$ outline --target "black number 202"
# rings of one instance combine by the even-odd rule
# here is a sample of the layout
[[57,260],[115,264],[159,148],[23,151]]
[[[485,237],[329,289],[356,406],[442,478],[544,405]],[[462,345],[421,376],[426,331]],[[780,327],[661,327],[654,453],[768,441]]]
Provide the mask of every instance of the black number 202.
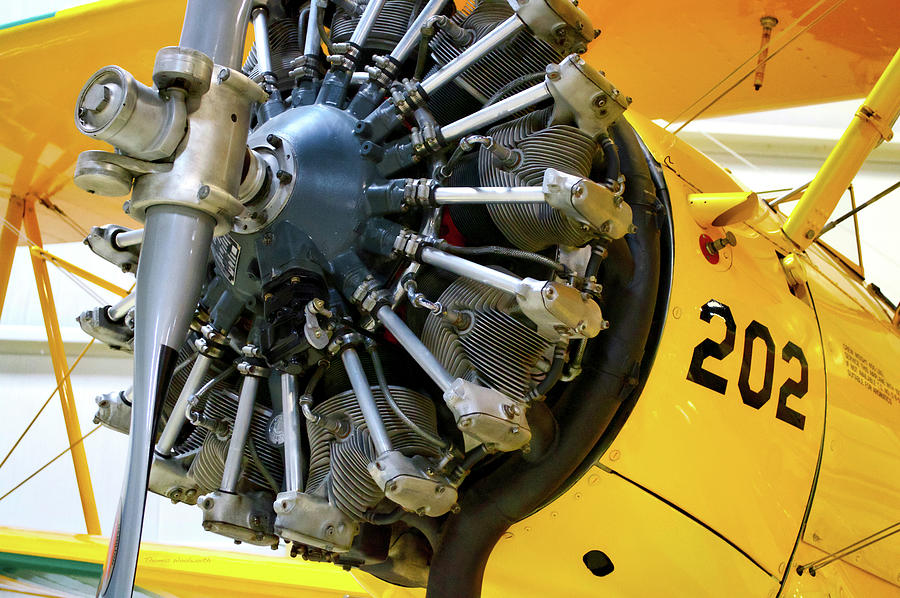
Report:
[[[741,370],[738,379],[738,387],[744,404],[759,410],[772,396],[775,358],[775,343],[768,328],[754,319],[745,329]],[[723,319],[726,329],[724,340],[718,342],[708,338],[700,342],[694,349],[687,375],[687,379],[720,394],[725,395],[728,380],[703,368],[703,362],[708,358],[721,360],[733,352],[735,346],[736,324],[730,308],[721,302],[710,300],[701,307],[700,318],[707,323],[711,322],[713,316]],[[780,386],[776,418],[803,431],[805,424],[805,416],[787,405],[787,399],[792,396],[802,398],[808,391],[809,379],[808,364],[801,347],[789,341],[782,351],[782,361],[789,362],[796,360],[800,365],[800,380],[788,379]],[[766,352],[765,368],[762,387],[755,391],[750,386],[750,373],[754,348],[758,339],[763,342]]]

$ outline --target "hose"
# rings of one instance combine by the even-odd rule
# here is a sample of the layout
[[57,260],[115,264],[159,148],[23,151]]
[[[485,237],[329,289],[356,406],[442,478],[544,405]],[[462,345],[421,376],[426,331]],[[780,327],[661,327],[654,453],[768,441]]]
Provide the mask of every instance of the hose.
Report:
[[253,462],[257,469],[263,476],[275,494],[279,494],[280,488],[273,477],[270,473],[265,465],[259,457],[252,439],[248,435],[247,442],[247,447]]
[[547,395],[547,394],[556,384],[561,379],[566,361],[567,345],[563,344],[555,349],[551,367],[546,376],[534,389],[530,394],[529,400],[539,400]]
[[450,254],[462,256],[483,256],[488,255],[496,257],[501,257],[526,260],[531,261],[552,269],[553,271],[564,275],[568,272],[568,268],[563,264],[545,256],[538,254],[518,249],[499,246],[491,246],[469,247],[457,246],[451,245],[442,240],[436,243],[435,247]]
[[367,349],[371,357],[377,380],[380,388],[384,397],[391,409],[399,419],[417,435],[437,447],[443,450],[448,448],[449,444],[442,439],[430,433],[422,428],[406,415],[395,401],[389,389],[381,361],[374,344],[368,344]]
[[546,76],[544,72],[534,72],[519,77],[511,81],[505,85],[490,97],[483,107],[488,107],[501,99],[506,93],[520,85],[523,85],[538,80],[543,80]]
[[621,165],[620,160],[615,142],[607,135],[600,136],[600,144],[606,160],[606,166],[604,176],[606,184],[614,190],[618,188],[619,184],[619,177],[621,173]]

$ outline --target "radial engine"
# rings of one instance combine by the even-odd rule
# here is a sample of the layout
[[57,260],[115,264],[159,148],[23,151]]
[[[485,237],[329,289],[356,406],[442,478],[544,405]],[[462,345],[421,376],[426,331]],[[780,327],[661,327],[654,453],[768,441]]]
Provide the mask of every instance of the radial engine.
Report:
[[[571,0],[429,0],[313,1],[312,5],[286,1],[250,7],[257,41],[240,71],[216,64],[202,52],[181,45],[159,51],[150,88],[116,65],[95,72],[79,95],[75,118],[81,132],[116,146],[116,152],[84,152],[76,168],[75,183],[94,194],[130,195],[125,212],[142,221],[161,205],[208,214],[213,232],[209,262],[200,272],[200,298],[157,411],[149,490],[202,511],[203,529],[243,542],[274,547],[288,541],[293,555],[362,569],[395,584],[424,587],[442,552],[442,540],[492,503],[508,524],[540,508],[565,488],[603,438],[617,409],[640,383],[638,364],[647,344],[658,293],[661,212],[646,151],[622,116],[631,99],[579,56],[600,32]],[[143,314],[132,299],[83,313],[79,322],[88,333],[128,352]],[[94,228],[86,241],[94,251],[129,271],[144,259],[141,232],[112,225]],[[128,433],[133,395],[126,390],[98,397],[97,423]]]

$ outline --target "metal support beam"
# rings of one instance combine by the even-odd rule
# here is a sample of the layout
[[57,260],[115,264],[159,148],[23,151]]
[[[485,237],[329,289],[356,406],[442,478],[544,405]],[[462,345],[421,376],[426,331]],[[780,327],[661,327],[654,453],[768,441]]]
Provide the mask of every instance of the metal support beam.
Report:
[[875,147],[883,141],[890,140],[892,134],[891,129],[900,113],[900,50],[898,50],[860,108],[782,228],[783,232],[799,249],[804,250],[815,240],[863,163]]
[[90,272],[55,255],[37,245],[32,245],[30,251],[33,259],[36,258],[50,262],[59,267],[120,297],[126,297],[130,292]]
[[[31,258],[55,376],[59,387],[59,394],[69,443],[72,447],[71,452],[87,532],[92,535],[99,535],[101,531],[86,455],[81,439],[82,435],[77,413],[71,381],[67,376],[68,368],[46,262],[39,254],[32,253]],[[33,200],[25,203],[24,216],[24,226],[26,237],[39,248],[43,244]]]
[[25,201],[13,195],[9,199],[5,217],[5,221],[0,229],[0,316],[2,314],[16,248],[19,236],[19,232],[25,211]]

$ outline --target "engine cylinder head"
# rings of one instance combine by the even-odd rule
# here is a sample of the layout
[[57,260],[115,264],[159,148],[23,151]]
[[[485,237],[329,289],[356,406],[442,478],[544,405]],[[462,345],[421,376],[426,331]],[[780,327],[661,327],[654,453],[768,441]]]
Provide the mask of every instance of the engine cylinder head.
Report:
[[[273,412],[257,402],[254,408],[249,435],[259,461],[267,472],[262,472],[254,457],[249,442],[244,448],[244,465],[240,484],[272,490],[272,484],[267,478],[267,473],[280,489],[284,469],[283,458],[279,450],[268,441],[268,428]],[[177,457],[196,452],[189,471],[190,476],[207,491],[215,490],[221,482],[227,441],[219,439],[214,433],[201,426],[195,426],[180,439],[173,449],[172,456]],[[234,382],[226,380],[208,390],[193,408],[205,422],[222,422],[225,430],[234,420],[237,410],[237,396]],[[163,407],[163,414],[166,418],[185,414],[172,414],[178,395],[186,382],[190,367],[185,367],[174,373]],[[187,359],[193,350],[186,345],[179,354],[179,363]],[[201,384],[206,384],[218,373],[211,370],[204,378]]]
[[[379,503],[385,495],[368,472],[368,466],[376,456],[362,413],[353,391],[345,391],[329,398],[314,408],[316,414],[323,417],[345,417],[354,431],[345,439],[336,439],[333,434],[312,422],[307,423],[310,448],[309,472],[306,485],[306,493],[326,495],[346,514],[358,520],[363,519],[365,512]],[[372,392],[394,449],[408,455],[436,456],[438,452],[435,447],[414,433],[389,407],[380,388],[372,386]],[[400,386],[389,386],[390,393],[403,413],[428,432],[437,435],[436,410],[430,398]]]
[[[479,107],[501,91],[514,93],[523,87],[509,87],[512,82],[535,73],[543,73],[547,65],[558,63],[562,57],[556,50],[527,31],[521,31],[503,45],[492,50],[460,75],[454,83],[436,91],[430,104],[439,122],[444,124],[460,117]],[[462,27],[473,31],[478,41],[515,12],[505,0],[482,0],[469,12],[459,11],[452,19]],[[453,60],[465,49],[455,45],[445,33],[439,32],[430,47],[438,68]]]
[[[411,0],[387,0],[376,18],[374,25],[366,40],[365,47],[381,51],[389,51],[393,49],[403,36],[414,18],[413,11],[417,4]],[[333,43],[340,43],[349,41],[360,19],[360,15],[350,16],[342,8],[338,8],[333,19],[331,33]]]
[[533,330],[533,326],[521,313],[513,296],[471,280],[460,278],[449,286],[438,300],[447,309],[457,313],[459,322],[451,324],[443,316],[430,314],[422,331],[422,340],[452,376],[475,382],[495,389],[516,400],[523,400],[546,373],[553,344]]
[[[598,145],[591,137],[574,126],[566,125],[546,126],[551,111],[546,109],[530,113],[513,121],[493,127],[489,133],[496,143],[519,149],[523,157],[517,168],[511,172],[500,168],[495,162],[491,153],[483,148],[479,150],[478,165],[481,184],[487,186],[541,186],[546,168],[554,168],[563,172],[584,177],[589,176]],[[553,245],[583,246],[595,236],[589,229],[546,204],[497,204],[488,206],[487,210],[496,225],[511,243],[523,250],[537,251]]]

